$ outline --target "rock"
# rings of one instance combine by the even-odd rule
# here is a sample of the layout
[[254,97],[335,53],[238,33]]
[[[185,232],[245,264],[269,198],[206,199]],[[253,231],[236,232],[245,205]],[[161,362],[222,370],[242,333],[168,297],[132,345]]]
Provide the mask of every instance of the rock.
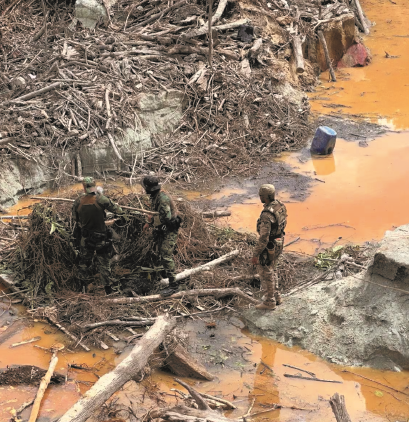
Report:
[[23,195],[29,193],[34,194],[38,192],[43,188],[47,186],[46,180],[50,179],[49,163],[39,157],[36,157],[37,162],[25,160],[20,158],[13,158],[7,159],[0,163],[0,205],[7,207],[12,205],[16,202],[18,195]]
[[359,147],[363,147],[364,148],[369,146],[368,142],[363,140],[359,141]]
[[409,303],[406,295],[397,289],[409,291],[407,284],[409,280],[409,225],[400,227],[392,232],[387,232],[375,256],[373,266],[366,272],[353,277],[345,277],[340,280],[326,281],[286,298],[283,305],[270,312],[248,309],[242,315],[251,332],[263,335],[290,346],[298,345],[328,360],[345,365],[365,366],[396,371],[409,368],[409,320],[407,316],[409,312]]
[[99,20],[108,21],[108,15],[110,7],[116,3],[116,0],[104,0],[104,2],[99,2],[96,0],[77,0],[75,4],[75,17],[81,22],[84,27],[88,28],[93,29]]
[[383,239],[380,244],[380,246],[374,257],[374,261],[371,269],[373,274],[377,274],[390,280],[405,283],[409,283],[409,224],[404,226],[399,227],[393,231],[387,231]]
[[357,43],[349,47],[347,51],[342,58],[338,63],[337,68],[361,67],[366,66],[371,62],[371,56],[367,48],[361,43]]

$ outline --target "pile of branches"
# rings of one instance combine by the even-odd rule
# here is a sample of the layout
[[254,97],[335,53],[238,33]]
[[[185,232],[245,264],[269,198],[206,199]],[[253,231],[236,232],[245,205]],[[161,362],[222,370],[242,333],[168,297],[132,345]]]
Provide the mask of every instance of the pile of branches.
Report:
[[[67,173],[81,177],[82,163],[72,160],[83,146],[109,145],[117,155],[122,170],[130,172],[165,171],[174,179],[190,180],[210,173],[221,176],[233,173],[246,174],[256,170],[262,160],[267,160],[272,154],[301,147],[310,132],[308,123],[309,107],[306,97],[302,103],[291,99],[292,93],[284,95],[280,87],[281,83],[286,81],[289,71],[288,57],[281,57],[279,53],[292,38],[286,34],[279,45],[274,45],[269,37],[262,37],[262,28],[254,28],[255,36],[248,42],[242,42],[237,36],[237,28],[250,20],[235,5],[223,0],[215,4],[213,12],[213,52],[209,55],[209,40],[207,27],[202,21],[208,12],[202,1],[182,0],[169,7],[162,3],[141,1],[138,5],[121,2],[116,5],[110,23],[100,23],[95,31],[81,29],[81,24],[75,20],[69,25],[72,8],[59,4],[52,11],[36,0],[23,10],[25,2],[15,2],[3,11],[2,44],[3,59],[0,65],[0,150],[7,155],[18,155],[28,160],[36,160],[43,155],[52,161],[51,166],[58,171],[57,181]],[[138,118],[138,108],[145,93],[173,95],[176,90],[184,95],[183,117],[177,129],[170,135],[154,138],[154,150],[142,153],[135,148],[125,156],[120,146],[129,128],[138,132],[145,123]],[[269,12],[264,5],[260,13],[277,16],[285,11]]]

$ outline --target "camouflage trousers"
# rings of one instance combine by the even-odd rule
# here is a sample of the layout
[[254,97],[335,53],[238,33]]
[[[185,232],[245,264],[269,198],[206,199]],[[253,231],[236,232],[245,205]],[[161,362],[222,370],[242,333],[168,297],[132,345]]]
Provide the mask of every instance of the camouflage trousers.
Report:
[[97,264],[97,268],[99,272],[104,286],[112,285],[111,274],[109,250],[101,245],[97,244],[96,248],[87,247],[86,240],[83,236],[81,239],[79,254],[79,274],[80,280],[84,286],[85,285],[89,284],[90,279],[92,276],[92,268],[94,256],[95,256]]
[[270,257],[271,261],[269,265],[257,265],[257,270],[260,277],[261,285],[261,290],[265,292],[266,298],[266,302],[272,301],[279,297],[280,297],[278,281],[277,269],[278,259],[282,252],[283,248],[283,240],[275,243],[274,250],[270,250]]
[[160,237],[158,244],[158,251],[160,255],[161,259],[161,264],[163,267],[167,277],[170,282],[175,280],[175,263],[173,259],[173,255],[174,251],[177,241],[178,233],[176,232],[168,232]]

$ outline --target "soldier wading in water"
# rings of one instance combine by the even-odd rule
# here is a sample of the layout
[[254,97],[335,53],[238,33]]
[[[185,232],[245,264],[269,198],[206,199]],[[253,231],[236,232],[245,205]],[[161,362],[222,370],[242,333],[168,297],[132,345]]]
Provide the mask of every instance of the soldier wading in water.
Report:
[[83,186],[85,194],[78,198],[74,203],[72,210],[73,220],[77,223],[74,232],[74,237],[79,247],[79,271],[82,288],[86,289],[91,275],[90,273],[94,256],[95,254],[98,263],[98,267],[103,283],[106,294],[112,293],[110,259],[110,254],[112,245],[111,240],[111,231],[106,229],[105,220],[105,209],[117,215],[124,213],[120,206],[114,203],[104,195],[97,193],[96,185],[93,177],[85,177],[83,180]]
[[152,210],[160,213],[149,219],[149,222],[144,225],[144,230],[147,230],[149,226],[153,226],[161,261],[161,265],[163,266],[165,275],[169,280],[169,287],[161,290],[160,294],[163,296],[169,296],[175,293],[179,290],[179,284],[176,280],[175,265],[173,258],[173,254],[176,244],[179,230],[181,223],[181,218],[178,216],[176,207],[170,195],[162,191],[157,177],[153,176],[145,176],[141,184],[150,196],[152,206]]
[[273,310],[276,306],[282,303],[281,295],[278,290],[278,278],[276,270],[278,259],[283,250],[284,238],[284,232],[287,222],[287,211],[285,205],[281,202],[275,199],[275,189],[274,185],[267,184],[260,186],[259,193],[261,202],[264,203],[264,208],[257,222],[257,231],[259,234],[259,239],[253,253],[252,264],[257,265],[257,269],[260,277],[262,289],[265,293],[264,301],[254,308],[264,310]]

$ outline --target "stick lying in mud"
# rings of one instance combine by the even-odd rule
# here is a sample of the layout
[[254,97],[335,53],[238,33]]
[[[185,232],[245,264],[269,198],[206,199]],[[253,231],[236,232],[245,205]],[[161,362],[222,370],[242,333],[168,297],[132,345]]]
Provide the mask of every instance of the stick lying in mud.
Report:
[[58,358],[57,355],[58,351],[63,349],[65,347],[61,344],[59,344],[60,347],[55,348],[50,362],[49,368],[45,375],[42,379],[34,402],[32,411],[28,422],[36,422],[37,418],[39,412],[42,399],[49,384],[52,376],[54,372],[56,366],[58,362]]
[[47,320],[52,324],[54,325],[69,337],[75,342],[75,346],[80,345],[85,351],[89,352],[90,350],[86,345],[82,343],[80,339],[79,339],[59,323],[55,320],[49,316],[46,316]]
[[329,54],[327,44],[324,35],[322,31],[318,31],[318,36],[323,48],[327,64],[331,77],[332,81],[335,82],[336,82],[336,78]]
[[92,415],[95,410],[99,408],[117,391],[127,382],[135,377],[144,367],[152,354],[162,342],[166,336],[176,325],[176,319],[165,316],[160,316],[150,330],[146,333],[132,350],[130,354],[112,371],[102,376],[80,400],[73,406],[60,418],[59,422],[85,422]]
[[337,421],[338,422],[351,422],[351,420],[346,408],[345,401],[345,399],[343,395],[340,396],[337,392],[331,397],[330,401],[330,404],[334,414]]
[[309,380],[321,382],[336,383],[344,383],[341,381],[333,380],[329,380],[321,379],[313,377],[305,377],[301,375],[294,375],[285,373],[284,376],[289,378],[293,378],[305,380]]
[[342,372],[351,374],[352,375],[365,379],[374,383],[390,389],[398,393],[402,394],[406,396],[409,396],[409,393],[396,389],[380,382],[369,378],[364,376],[347,370],[343,370]]
[[298,370],[306,373],[311,376],[311,377],[316,378],[316,374],[312,372],[296,367],[288,364],[283,364],[283,366]]
[[13,343],[11,346],[10,344],[10,348],[14,348],[23,345],[28,344],[41,340],[41,338],[42,337],[38,336],[33,338],[32,339],[16,343]]

